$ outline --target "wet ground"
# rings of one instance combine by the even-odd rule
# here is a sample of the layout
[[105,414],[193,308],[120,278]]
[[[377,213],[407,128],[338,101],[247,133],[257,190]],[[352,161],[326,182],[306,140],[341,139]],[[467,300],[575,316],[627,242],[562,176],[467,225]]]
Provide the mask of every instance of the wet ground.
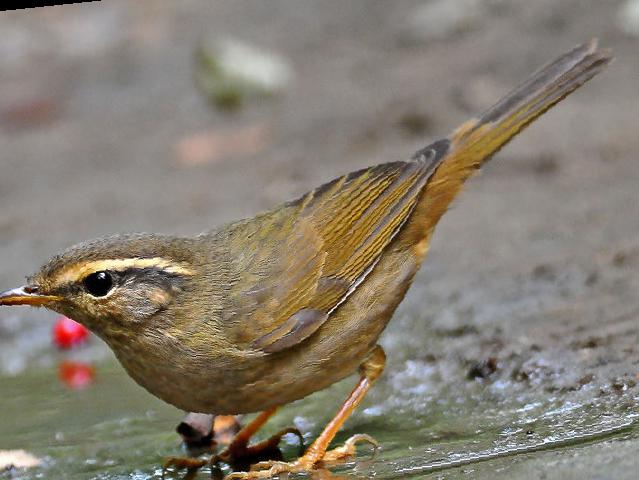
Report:
[[[639,254],[637,96],[639,38],[621,33],[617,18],[620,1],[488,1],[443,33],[418,15],[422,2],[408,1],[288,2],[113,2],[0,15],[1,122],[0,141],[0,288],[16,286],[50,255],[76,241],[116,232],[195,233],[232,219],[256,213],[339,174],[373,163],[406,157],[489,104],[537,67],[567,49],[596,35],[618,58],[609,69],[514,141],[472,181],[439,226],[428,260],[382,339],[390,360],[385,375],[337,440],[358,432],[371,433],[384,447],[375,459],[337,469],[340,473],[367,478],[635,478],[639,465],[638,382],[639,366]],[[0,449],[25,449],[45,460],[41,468],[0,474],[0,478],[158,478],[161,457],[181,453],[173,428],[183,415],[135,386],[98,341],[70,356],[94,364],[97,379],[88,389],[70,390],[58,381],[58,363],[70,355],[55,352],[49,341],[54,314],[26,309],[0,310]],[[235,113],[217,111],[208,104],[194,83],[194,51],[204,36],[230,37],[272,50],[290,61],[295,77],[279,97],[249,103]],[[283,409],[265,431],[265,435],[293,423],[312,440],[349,390],[351,379]],[[202,137],[215,147],[203,156],[197,153]],[[296,450],[293,442],[284,449],[290,457]],[[228,136],[240,140],[221,145]]]

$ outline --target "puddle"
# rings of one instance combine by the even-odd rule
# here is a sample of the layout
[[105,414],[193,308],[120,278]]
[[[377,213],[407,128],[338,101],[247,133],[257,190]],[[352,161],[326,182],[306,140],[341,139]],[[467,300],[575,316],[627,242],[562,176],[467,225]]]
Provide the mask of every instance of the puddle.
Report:
[[[513,395],[470,381],[454,385],[431,385],[436,394],[423,398],[402,390],[398,378],[425,373],[410,365],[391,382],[382,380],[364,406],[351,420],[339,435],[338,442],[357,432],[366,432],[377,438],[383,446],[373,460],[367,460],[369,452],[362,448],[360,461],[335,468],[334,473],[351,478],[469,478],[494,477],[499,471],[505,474],[547,456],[573,458],[584,455],[592,460],[605,453],[601,445],[636,443],[638,415],[633,407],[635,399],[628,395],[598,396],[590,389],[552,396],[531,390]],[[43,459],[43,466],[28,470],[1,473],[0,478],[23,479],[55,478],[76,479],[152,479],[161,477],[160,465],[162,457],[181,453],[174,427],[181,418],[181,412],[153,398],[130,381],[117,364],[108,362],[98,365],[95,384],[83,390],[70,390],[59,382],[54,369],[30,370],[16,377],[2,377],[0,449],[25,449]],[[285,425],[294,424],[303,429],[309,442],[349,390],[352,382],[348,380],[281,410],[263,432],[264,437]],[[285,456],[292,457],[297,451],[292,438],[283,448]],[[205,469],[197,478],[211,478]]]

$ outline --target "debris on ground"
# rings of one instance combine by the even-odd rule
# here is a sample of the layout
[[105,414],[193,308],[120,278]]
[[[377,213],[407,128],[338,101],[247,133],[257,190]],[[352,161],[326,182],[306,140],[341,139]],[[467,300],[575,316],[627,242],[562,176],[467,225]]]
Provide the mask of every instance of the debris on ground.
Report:
[[202,43],[197,51],[196,78],[198,85],[213,105],[222,110],[236,110],[252,99],[269,97],[282,92],[289,86],[293,76],[292,66],[281,56],[269,51],[232,39],[220,39],[207,38]]
[[30,468],[38,466],[43,462],[40,459],[26,451],[21,449],[16,450],[0,450],[0,472],[14,469],[25,468]]

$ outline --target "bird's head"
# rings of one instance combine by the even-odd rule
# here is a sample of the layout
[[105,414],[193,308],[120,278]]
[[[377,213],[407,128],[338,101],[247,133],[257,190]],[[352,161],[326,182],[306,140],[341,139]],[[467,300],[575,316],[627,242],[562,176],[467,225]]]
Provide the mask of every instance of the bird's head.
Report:
[[167,310],[176,299],[188,286],[189,281],[195,274],[193,252],[188,239],[145,234],[109,237],[80,244],[54,257],[34,275],[28,278],[27,285],[0,293],[0,306],[24,305],[45,307],[68,316],[85,325],[99,335],[107,339],[113,330],[126,331],[150,321],[158,314]]

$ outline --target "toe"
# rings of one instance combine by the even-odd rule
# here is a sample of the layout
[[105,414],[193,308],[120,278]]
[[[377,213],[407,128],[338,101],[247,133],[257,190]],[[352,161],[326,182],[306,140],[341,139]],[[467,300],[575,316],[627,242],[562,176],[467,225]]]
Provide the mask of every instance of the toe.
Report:
[[370,444],[373,448],[373,457],[379,448],[379,444],[375,439],[368,435],[364,434],[358,434],[349,438],[342,446],[326,452],[322,459],[323,463],[339,462],[347,459],[356,456],[356,452],[357,444],[366,443]]
[[257,471],[253,470],[245,472],[234,472],[224,477],[224,480],[255,480],[259,479],[272,478],[275,473],[272,473],[269,468],[266,470],[261,470]]

